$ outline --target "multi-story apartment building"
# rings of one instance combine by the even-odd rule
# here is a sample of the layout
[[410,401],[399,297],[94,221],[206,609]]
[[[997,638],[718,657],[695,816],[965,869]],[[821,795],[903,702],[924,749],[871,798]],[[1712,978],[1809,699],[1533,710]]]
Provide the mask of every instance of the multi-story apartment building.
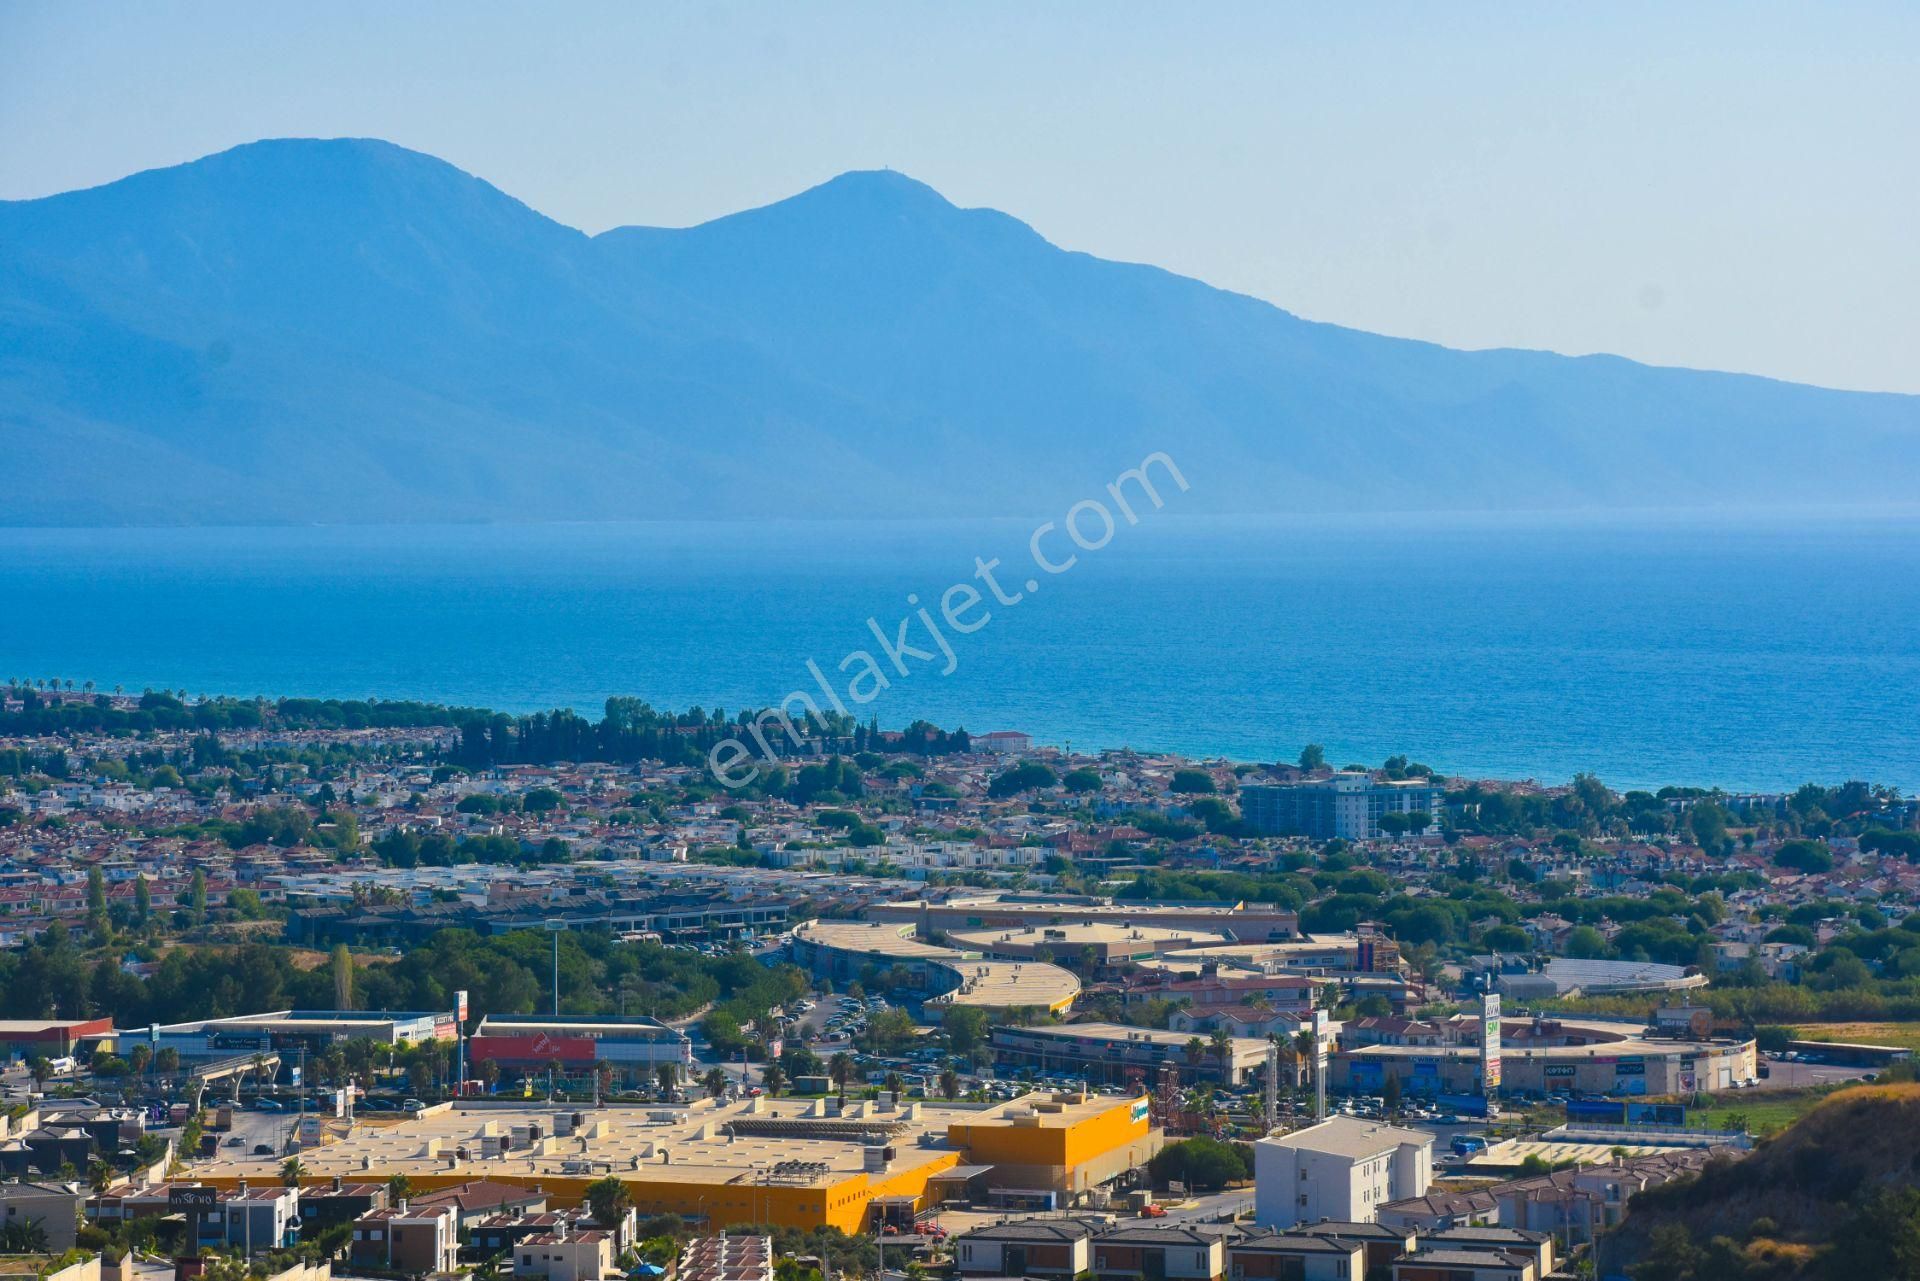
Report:
[[1381,834],[1380,818],[1387,813],[1424,813],[1435,821],[1444,798],[1443,790],[1425,778],[1398,780],[1379,779],[1364,771],[1343,771],[1326,778],[1295,783],[1245,786],[1238,793],[1244,820],[1251,829],[1269,835],[1299,835],[1317,839],[1369,840]]

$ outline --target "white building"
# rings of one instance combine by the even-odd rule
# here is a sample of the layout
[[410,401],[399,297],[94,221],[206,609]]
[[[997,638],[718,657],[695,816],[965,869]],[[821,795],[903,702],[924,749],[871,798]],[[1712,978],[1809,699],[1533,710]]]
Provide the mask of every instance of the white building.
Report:
[[1354,1118],[1336,1117],[1286,1135],[1255,1142],[1256,1222],[1262,1227],[1280,1229],[1317,1221],[1374,1222],[1377,1209],[1388,1202],[1426,1195],[1432,1176],[1432,1135]]

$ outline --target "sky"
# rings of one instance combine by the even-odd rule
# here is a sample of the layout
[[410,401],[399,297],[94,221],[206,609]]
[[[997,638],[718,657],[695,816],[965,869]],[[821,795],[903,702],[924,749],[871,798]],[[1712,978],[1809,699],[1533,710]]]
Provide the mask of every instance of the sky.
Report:
[[105,4],[0,0],[0,199],[36,198],[272,136],[376,136],[445,158],[561,221],[592,232],[623,224],[685,225],[784,197],[848,169],[895,167],[959,203],[1011,212],[1063,247],[1158,265],[1266,299],[1306,317],[1462,347],[1518,346],[1748,372],[1845,388],[1920,392],[1920,7],[1910,3],[1285,6],[905,4]]

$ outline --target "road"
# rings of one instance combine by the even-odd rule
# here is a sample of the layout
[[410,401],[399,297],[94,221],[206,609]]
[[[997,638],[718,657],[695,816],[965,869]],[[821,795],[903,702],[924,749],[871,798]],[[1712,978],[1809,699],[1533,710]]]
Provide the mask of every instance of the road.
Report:
[[[1857,1067],[1769,1059],[1767,1063],[1770,1071],[1769,1077],[1759,1087],[1764,1090],[1799,1088],[1857,1080],[1874,1072],[1873,1068]],[[1738,1098],[1739,1091],[1724,1094],[1728,1098]]]

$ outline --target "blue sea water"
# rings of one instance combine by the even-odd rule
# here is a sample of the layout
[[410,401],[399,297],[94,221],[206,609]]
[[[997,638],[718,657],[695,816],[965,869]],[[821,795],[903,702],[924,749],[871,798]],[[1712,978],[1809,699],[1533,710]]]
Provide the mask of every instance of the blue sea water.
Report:
[[[896,728],[917,717],[973,730],[1022,729],[1043,741],[1285,760],[1316,740],[1336,764],[1404,752],[1450,774],[1560,781],[1588,769],[1617,787],[1691,783],[1764,790],[1853,777],[1920,788],[1920,521],[1868,520],[1434,518],[1198,519],[1151,512],[1058,576],[1036,571],[1026,545],[1032,522],[683,524],[266,529],[0,530],[0,674],[238,694],[409,697],[524,711],[571,705],[591,714],[609,694],[634,694],[662,707],[761,706],[798,687],[823,700],[804,664],[812,658],[847,697],[840,660],[858,648],[880,659],[892,684],[856,713]],[[950,584],[975,583],[975,556],[1002,559],[996,578],[1018,604],[983,603],[991,620],[968,636],[946,630],[958,668],[910,659],[906,678],[887,665],[867,618],[893,636],[913,594],[934,608]],[[1075,550],[1054,530],[1043,544],[1055,559]],[[936,649],[915,621],[908,643]]]

